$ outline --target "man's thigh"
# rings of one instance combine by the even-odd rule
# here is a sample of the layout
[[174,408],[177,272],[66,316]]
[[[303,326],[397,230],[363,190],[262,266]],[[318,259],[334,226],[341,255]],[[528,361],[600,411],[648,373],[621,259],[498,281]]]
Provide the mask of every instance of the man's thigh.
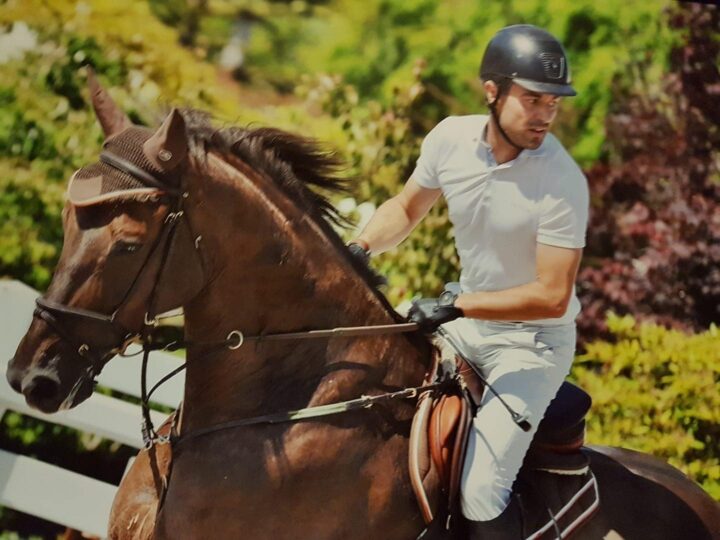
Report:
[[550,402],[557,392],[569,370],[574,352],[574,345],[568,345],[528,348],[505,348],[497,351],[483,367],[488,381],[509,407],[526,417],[532,426],[530,431],[525,432],[515,424],[506,408],[494,394],[486,390],[469,436],[467,453],[462,477],[463,499],[463,510],[467,517],[478,519],[490,519],[493,514],[499,514],[509,499],[513,483],[522,464],[526,452]]

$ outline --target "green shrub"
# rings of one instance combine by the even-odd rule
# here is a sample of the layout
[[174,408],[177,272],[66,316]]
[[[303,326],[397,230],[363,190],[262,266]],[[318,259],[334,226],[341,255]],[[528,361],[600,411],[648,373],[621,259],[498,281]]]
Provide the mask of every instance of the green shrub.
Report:
[[577,358],[572,374],[576,382],[592,395],[593,403],[588,423],[588,439],[589,443],[623,447],[649,453],[663,458],[698,482],[716,499],[720,499],[720,353],[720,330],[714,325],[703,333],[689,334],[652,324],[639,324],[630,316],[620,317],[610,314],[607,325],[617,342],[598,341],[587,344],[587,352]]
[[[332,139],[349,161],[350,171],[356,178],[355,193],[359,202],[369,202],[379,205],[398,192],[413,171],[422,139],[412,127],[423,120],[422,105],[428,89],[419,81],[422,70],[418,65],[415,83],[397,89],[388,104],[373,100],[358,108],[358,96],[355,88],[342,82],[341,78],[325,75],[314,78],[306,77],[298,92],[309,100],[311,107],[319,107],[338,121],[344,137],[326,137],[319,133],[320,138],[328,140]],[[428,215],[399,247],[373,259],[373,265],[388,278],[387,297],[395,304],[419,294],[436,295],[442,291],[444,282],[458,280],[459,263],[454,246],[452,229],[448,218],[446,205],[442,202],[435,205]],[[356,232],[348,231],[348,239]]]

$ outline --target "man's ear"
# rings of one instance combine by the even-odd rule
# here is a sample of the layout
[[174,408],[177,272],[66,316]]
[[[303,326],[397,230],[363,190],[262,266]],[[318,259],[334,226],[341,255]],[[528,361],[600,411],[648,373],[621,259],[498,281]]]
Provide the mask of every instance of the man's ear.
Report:
[[144,143],[143,150],[146,156],[151,163],[161,171],[170,171],[183,161],[187,154],[188,150],[185,122],[182,115],[178,109],[174,108],[157,131]]
[[483,86],[485,92],[486,98],[487,103],[490,104],[494,103],[497,98],[498,91],[498,87],[496,83],[492,80],[484,81]]
[[120,132],[133,125],[131,120],[117,105],[106,90],[99,83],[92,68],[88,66],[87,71],[88,85],[90,94],[91,102],[97,118],[101,126],[106,139]]

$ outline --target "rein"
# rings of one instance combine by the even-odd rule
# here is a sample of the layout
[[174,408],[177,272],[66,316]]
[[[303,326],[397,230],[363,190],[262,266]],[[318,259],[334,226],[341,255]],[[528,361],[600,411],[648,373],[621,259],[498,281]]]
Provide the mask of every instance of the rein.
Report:
[[221,431],[247,426],[265,424],[274,424],[299,421],[322,417],[363,409],[369,409],[377,405],[397,399],[416,399],[420,393],[446,388],[454,387],[457,383],[456,378],[447,378],[435,383],[407,388],[398,391],[375,395],[364,395],[359,398],[345,401],[300,409],[252,417],[229,421],[202,428],[180,435],[171,435],[169,439],[173,444],[178,445],[193,439]]
[[[384,335],[417,331],[418,327],[417,323],[398,323],[386,325],[375,325],[351,327],[338,327],[330,329],[248,336],[237,330],[232,330],[224,340],[215,342],[175,341],[163,346],[154,346],[149,343],[144,343],[142,371],[142,409],[149,409],[149,400],[153,393],[163,384],[184,370],[188,366],[185,362],[161,378],[149,391],[145,393],[147,360],[151,350],[175,351],[192,345],[208,346],[219,349],[237,350],[246,342],[252,341],[256,342],[313,339],[336,337],[354,337]],[[399,398],[411,399],[417,397],[419,391],[433,390],[447,384],[446,380],[435,384],[407,388],[400,391],[373,396],[365,396],[352,400],[232,421],[196,430],[178,437],[173,441],[179,443],[186,440],[218,431],[249,425],[289,422],[331,415],[363,408],[369,408],[378,403]],[[143,438],[146,448],[153,442],[166,442],[168,438],[157,435],[150,422],[149,414],[143,425]]]
[[246,342],[254,341],[256,342],[313,339],[339,337],[356,337],[382,335],[411,332],[418,329],[418,325],[414,323],[395,323],[395,324],[346,327],[339,327],[328,329],[281,333],[263,334],[251,336],[245,336],[240,330],[232,330],[224,340],[206,342],[181,340],[172,342],[164,346],[155,348],[160,350],[174,351],[191,346],[217,346],[234,350],[238,349]]
[[[89,360],[90,364],[75,383],[62,405],[71,405],[83,383],[94,380],[112,356],[123,352],[131,342],[141,342],[143,347],[141,374],[142,437],[146,448],[169,439],[157,435],[150,417],[149,400],[155,390],[168,380],[186,368],[187,362],[165,375],[147,392],[147,368],[150,351],[161,349],[173,351],[187,346],[204,346],[237,350],[246,342],[254,342],[349,337],[374,336],[418,331],[417,323],[407,323],[349,327],[247,336],[238,330],[232,330],[224,340],[207,342],[191,341],[176,341],[162,347],[153,345],[153,329],[159,324],[154,310],[159,282],[165,268],[177,221],[184,216],[182,205],[187,196],[183,185],[179,190],[169,187],[147,171],[120,157],[106,151],[99,156],[102,162],[132,176],[145,185],[162,190],[169,195],[173,203],[166,216],[162,227],[142,265],[119,303],[110,315],[64,304],[41,297],[37,299],[34,315],[43,319],[61,338],[76,348],[78,355]],[[415,399],[419,393],[436,389],[449,384],[453,378],[435,383],[372,396],[363,396],[352,400],[226,422],[184,434],[173,440],[178,443],[216,432],[243,426],[289,422],[321,417],[370,407],[395,399]],[[143,329],[138,333],[130,332],[118,322],[117,315],[128,300],[143,273],[162,244],[161,258],[147,305]],[[78,339],[60,320],[58,316],[72,317],[109,330],[113,343],[91,344]]]

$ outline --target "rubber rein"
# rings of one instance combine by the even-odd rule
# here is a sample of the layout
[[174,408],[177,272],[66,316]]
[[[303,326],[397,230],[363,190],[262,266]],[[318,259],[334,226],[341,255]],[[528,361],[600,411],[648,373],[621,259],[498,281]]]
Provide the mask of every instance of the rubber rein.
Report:
[[[143,439],[146,447],[156,443],[165,443],[180,444],[189,440],[224,430],[253,425],[292,422],[328,416],[355,410],[366,409],[396,399],[414,399],[422,392],[451,387],[456,384],[454,379],[444,379],[437,382],[376,395],[365,395],[351,400],[229,421],[198,429],[187,433],[177,434],[175,430],[175,418],[168,437],[158,435],[146,419],[143,423]],[[154,346],[144,343],[143,373],[146,371],[147,357],[151,350],[161,350],[172,351],[191,346],[207,346],[220,349],[237,350],[246,342],[264,342],[342,337],[375,336],[418,331],[417,323],[397,323],[395,324],[348,327],[309,331],[246,336],[237,330],[231,331],[225,340],[214,342],[176,341],[164,346]],[[150,398],[156,389],[187,367],[185,362],[162,378],[147,392],[143,391],[142,408],[148,408]]]
[[[119,303],[110,315],[64,304],[41,297],[36,300],[35,316],[42,318],[61,338],[72,345],[80,356],[90,363],[69,393],[62,406],[71,406],[81,386],[87,381],[93,382],[113,355],[122,353],[130,343],[142,343],[143,355],[141,373],[142,437],[146,448],[157,442],[167,442],[167,438],[159,436],[155,430],[150,417],[149,400],[155,390],[165,382],[186,368],[187,362],[170,372],[147,391],[147,368],[150,351],[159,349],[176,350],[183,347],[196,346],[235,350],[247,342],[255,342],[383,335],[418,331],[417,324],[411,323],[350,327],[248,336],[237,330],[231,331],[224,340],[213,342],[177,341],[160,348],[153,343],[153,329],[159,325],[155,307],[160,278],[165,268],[171,243],[180,219],[186,219],[182,205],[188,197],[184,184],[178,189],[167,186],[149,172],[114,154],[104,151],[99,158],[102,162],[133,177],[146,186],[161,190],[171,201],[161,229],[142,265]],[[184,434],[172,442],[180,442],[234,427],[295,421],[326,416],[371,407],[390,400],[416,398],[420,391],[432,390],[449,383],[444,381],[433,384],[409,388],[378,395],[362,396],[352,400],[226,422]],[[142,330],[138,333],[130,332],[120,324],[118,315],[127,302],[156,253],[161,257],[148,301]],[[91,334],[103,338],[93,343],[80,339],[72,330],[73,322],[78,320],[90,325],[96,330]]]

